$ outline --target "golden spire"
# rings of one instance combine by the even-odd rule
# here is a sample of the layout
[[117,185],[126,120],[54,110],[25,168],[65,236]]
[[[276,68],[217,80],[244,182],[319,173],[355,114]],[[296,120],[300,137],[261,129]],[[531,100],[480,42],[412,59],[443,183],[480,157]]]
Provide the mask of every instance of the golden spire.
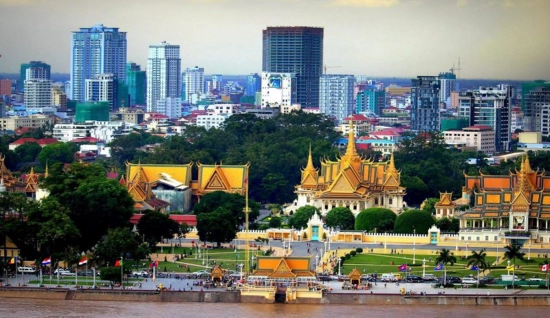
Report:
[[353,116],[351,116],[350,119],[350,124],[348,136],[348,140],[346,152],[342,158],[341,157],[342,161],[346,164],[350,164],[353,161],[360,161],[360,158],[358,154],[356,149],[355,138],[354,128],[353,121]]
[[306,167],[305,170],[315,170],[314,165],[313,167],[312,150],[311,141],[310,143],[308,159],[308,162]]
[[517,195],[521,192],[525,193],[527,195],[533,188],[533,187],[528,177],[528,173],[531,172],[531,169],[528,158],[526,156],[522,158],[520,171],[517,174],[517,182],[514,191]]
[[393,151],[390,156],[390,160],[388,164],[386,172],[388,175],[392,175],[397,178],[398,174],[398,172],[396,168],[395,169],[394,156]]
[[529,159],[527,153],[524,157],[523,165],[523,169],[525,169],[525,172],[527,173],[531,173],[534,171],[531,168]]

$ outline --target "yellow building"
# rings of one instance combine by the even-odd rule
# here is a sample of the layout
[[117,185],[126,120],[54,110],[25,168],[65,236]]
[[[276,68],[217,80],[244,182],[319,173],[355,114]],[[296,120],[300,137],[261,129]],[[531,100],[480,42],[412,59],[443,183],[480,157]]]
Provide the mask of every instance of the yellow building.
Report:
[[121,183],[125,185],[135,202],[135,209],[139,211],[148,210],[171,211],[189,211],[193,203],[198,202],[203,195],[217,191],[222,191],[230,193],[237,193],[244,195],[246,191],[249,165],[223,165],[219,164],[209,165],[197,164],[198,172],[198,180],[191,180],[193,164],[179,165],[149,164],[139,164],[126,163],[127,169],[125,178],[121,179]]
[[401,213],[404,203],[405,188],[400,185],[400,172],[395,168],[393,153],[388,162],[376,162],[370,159],[366,159],[358,155],[355,143],[355,135],[352,122],[345,154],[335,161],[325,159],[321,160],[321,167],[320,171],[314,167],[310,148],[307,166],[301,171],[301,182],[296,188],[297,199],[285,209],[285,213],[295,212],[299,208],[307,205],[316,206],[324,216],[333,208],[340,207],[348,207],[356,215],[364,209],[374,207],[382,207],[390,209],[396,213]]
[[454,212],[460,219],[460,232],[461,240],[492,241],[499,241],[501,236],[508,238],[526,237],[534,242],[550,242],[550,176],[545,175],[544,171],[533,171],[526,155],[522,161],[520,171],[512,172],[508,175],[495,175],[465,176],[465,185],[463,189],[463,198],[469,200],[470,196],[474,195],[474,207],[464,212]]

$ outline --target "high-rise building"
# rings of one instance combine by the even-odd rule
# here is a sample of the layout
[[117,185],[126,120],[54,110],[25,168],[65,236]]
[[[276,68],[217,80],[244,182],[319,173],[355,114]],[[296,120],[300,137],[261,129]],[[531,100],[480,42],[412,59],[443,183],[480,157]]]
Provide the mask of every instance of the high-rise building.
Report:
[[11,95],[12,89],[12,84],[10,79],[0,79],[0,97],[2,97],[4,95]]
[[319,107],[319,92],[320,78],[323,68],[323,45],[324,29],[316,27],[267,27],[263,32],[263,48],[262,71],[273,73],[294,73],[296,76],[296,103],[301,104],[302,108],[309,107]]
[[157,112],[167,116],[172,119],[173,118],[177,118],[181,117],[181,113],[182,107],[181,98],[179,97],[166,97],[168,98],[158,100],[157,103]]
[[66,109],[67,107],[67,96],[63,89],[62,85],[57,84],[52,84],[52,105],[58,107],[62,109]]
[[78,31],[74,31],[72,35],[71,60],[71,99],[82,102],[85,100],[85,83],[86,79],[92,79],[99,74],[112,73],[116,78],[124,83],[126,76],[127,47],[126,32],[120,32],[118,28],[109,28],[99,24],[89,28],[82,28]]
[[94,79],[85,79],[85,102],[91,102],[108,101],[110,106],[110,110],[114,110],[118,109],[118,81],[113,74],[109,73],[97,75]]
[[223,87],[223,75],[217,74],[211,76],[211,86],[209,91],[213,89],[217,90],[219,93],[222,89]]
[[354,104],[354,85],[355,79],[353,75],[338,75],[334,74],[326,75],[327,74],[320,76],[320,83],[319,112],[335,118],[338,123],[340,123],[347,117],[353,114]]
[[367,114],[372,113],[377,115],[381,115],[383,110],[386,105],[386,92],[382,84],[367,85],[361,90],[357,93],[356,104],[356,113],[365,113]]
[[254,73],[247,76],[246,83],[245,92],[245,96],[255,96],[257,92],[261,92],[261,76],[256,73]]
[[130,96],[130,106],[137,105],[142,105],[146,104],[146,72],[141,70],[141,67],[135,63],[128,63],[126,67],[126,84],[128,87],[128,93]]
[[19,79],[16,83],[16,91],[21,93],[24,89],[24,82],[27,78],[27,70],[32,68],[31,74],[30,74],[32,78],[37,79],[46,79],[51,80],[51,66],[48,64],[41,61],[32,61],[28,63],[21,64],[20,69],[20,75]]
[[495,147],[496,151],[508,151],[511,138],[511,114],[513,102],[514,88],[506,85],[500,85],[496,87],[481,87],[475,90],[470,90],[460,93],[459,100],[459,116],[469,119],[469,126],[480,125],[491,127],[495,132]]
[[539,81],[526,82],[522,84],[522,94],[521,109],[524,115],[524,127],[525,131],[542,131],[544,136],[549,136],[550,132],[548,131],[544,132],[542,128],[543,124],[542,120],[543,114],[543,110],[545,107],[550,105],[550,81],[537,80]]
[[262,72],[261,97],[261,108],[277,108],[279,109],[283,106],[289,106],[295,103],[296,93],[295,81],[296,81],[294,74],[288,73],[274,73]]
[[444,72],[439,74],[440,88],[439,92],[440,94],[439,99],[440,103],[445,103],[446,108],[451,108],[451,93],[457,91],[457,86],[456,75],[451,72]]
[[27,107],[27,111],[36,111],[40,112],[40,108],[52,106],[52,84],[49,77],[50,75],[49,69],[44,68],[40,66],[35,67],[28,67],[26,70],[26,74],[24,82],[24,103]]
[[437,76],[417,76],[417,79],[412,79],[411,97],[411,129],[415,131],[431,131],[440,130],[440,112],[439,97],[440,83]]
[[147,65],[147,112],[157,112],[157,101],[169,97],[180,97],[181,93],[181,70],[180,45],[172,45],[164,41],[162,43],[149,46],[149,55]]
[[[198,102],[200,95],[204,93],[204,87],[205,83],[204,76],[204,68],[199,68],[197,65],[193,68],[187,68],[184,72],[184,79],[185,95],[186,101],[192,104],[196,104]],[[217,90],[221,91],[222,87],[220,86]]]

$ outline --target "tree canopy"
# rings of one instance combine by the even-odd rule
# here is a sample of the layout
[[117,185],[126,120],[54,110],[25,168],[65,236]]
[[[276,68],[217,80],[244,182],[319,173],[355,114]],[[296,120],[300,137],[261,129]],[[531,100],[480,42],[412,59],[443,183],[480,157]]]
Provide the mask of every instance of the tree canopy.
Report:
[[419,210],[411,209],[413,210],[408,210],[402,213],[395,219],[394,233],[404,233],[411,234],[415,233],[420,234],[427,234],[431,226],[436,222],[430,213],[423,210]]
[[328,227],[332,227],[339,228],[342,230],[354,230],[355,217],[349,208],[345,207],[336,207],[328,212],[325,218],[325,222]]
[[393,230],[396,218],[396,214],[391,210],[384,208],[368,208],[360,212],[357,216],[355,220],[355,230],[359,230],[371,232],[375,230],[375,229],[379,232],[387,232]]
[[223,207],[219,207],[210,213],[200,213],[197,217],[197,228],[199,237],[201,241],[215,242],[219,246],[223,243],[232,241],[236,236],[237,231],[235,217],[230,211]]
[[[200,202],[193,207],[193,213],[197,216],[204,213],[209,213],[216,210],[220,206],[232,214],[236,223],[235,226],[242,226],[245,221],[245,215],[244,210],[246,206],[246,200],[244,196],[238,194],[221,191],[214,191],[216,192],[209,193],[200,198]],[[256,202],[252,200],[249,200],[248,205],[250,210],[249,217],[249,223],[251,224],[255,222],[259,214],[260,205]]]
[[154,251],[157,243],[161,241],[164,238],[170,239],[176,234],[178,234],[180,230],[179,224],[173,220],[166,214],[156,211],[146,211],[137,224],[138,232],[143,236],[145,241],[148,242],[150,248]]
[[308,222],[315,213],[319,213],[318,209],[310,205],[306,205],[306,206],[301,207],[290,217],[289,221],[289,225],[294,228],[297,229],[306,228]]

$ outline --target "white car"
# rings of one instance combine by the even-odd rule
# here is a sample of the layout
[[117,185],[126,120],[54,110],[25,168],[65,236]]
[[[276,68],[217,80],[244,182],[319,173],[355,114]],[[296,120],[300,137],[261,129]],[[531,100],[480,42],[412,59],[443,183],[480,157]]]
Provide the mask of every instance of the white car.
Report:
[[462,279],[462,284],[478,284],[478,281],[476,279],[469,277],[465,277],[463,278]]
[[58,270],[54,271],[54,274],[57,275],[59,274],[61,276],[76,276],[76,273],[70,272],[69,270],[57,269]]
[[533,282],[543,282],[544,280],[540,278],[530,278],[526,281]]

